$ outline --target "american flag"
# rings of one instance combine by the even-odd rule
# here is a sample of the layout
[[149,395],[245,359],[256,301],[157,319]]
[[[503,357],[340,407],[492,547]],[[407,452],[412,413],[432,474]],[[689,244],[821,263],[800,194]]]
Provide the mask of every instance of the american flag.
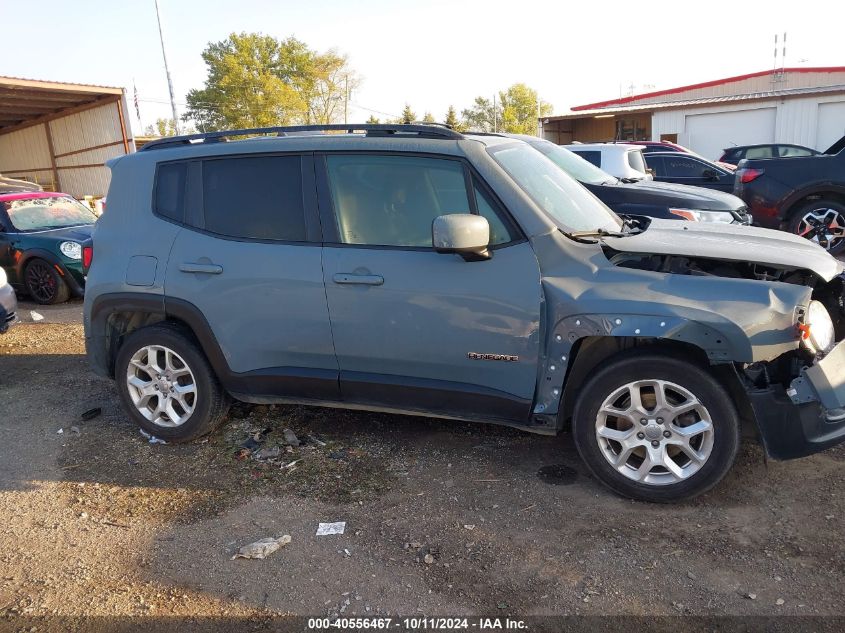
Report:
[[139,100],[138,93],[136,85],[133,80],[134,102],[136,113],[137,117],[140,123],[141,117],[140,118]]

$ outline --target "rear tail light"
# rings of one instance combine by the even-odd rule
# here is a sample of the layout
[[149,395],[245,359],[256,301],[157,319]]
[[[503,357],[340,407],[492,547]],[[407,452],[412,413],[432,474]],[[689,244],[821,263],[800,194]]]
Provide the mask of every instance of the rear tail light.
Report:
[[93,246],[83,246],[82,253],[82,257],[83,271],[87,274],[93,259]]
[[764,170],[760,169],[746,168],[742,168],[738,173],[739,178],[741,183],[745,184],[751,182],[760,176],[764,174]]

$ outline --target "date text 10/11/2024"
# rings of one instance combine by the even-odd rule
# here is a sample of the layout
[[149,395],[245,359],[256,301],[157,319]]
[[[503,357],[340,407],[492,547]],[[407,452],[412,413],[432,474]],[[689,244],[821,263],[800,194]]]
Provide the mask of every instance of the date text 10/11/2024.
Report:
[[443,618],[421,617],[399,618],[376,617],[368,618],[355,617],[351,618],[308,618],[308,630],[329,630],[333,629],[344,630],[397,630],[401,631],[448,630],[524,630],[528,628],[525,622],[519,619],[503,618]]

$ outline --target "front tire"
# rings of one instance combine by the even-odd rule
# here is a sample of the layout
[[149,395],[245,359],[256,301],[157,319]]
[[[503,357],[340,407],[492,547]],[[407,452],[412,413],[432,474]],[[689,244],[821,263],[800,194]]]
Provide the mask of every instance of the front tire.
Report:
[[116,359],[115,378],[120,398],[125,410],[140,427],[150,434],[172,442],[186,442],[210,433],[222,423],[229,408],[230,400],[198,345],[183,329],[171,324],[158,324],[139,329],[131,333],[121,346]]
[[24,281],[27,292],[39,305],[50,305],[65,302],[69,297],[70,291],[68,286],[54,266],[42,259],[34,258],[26,265],[24,272]]
[[738,414],[727,391],[707,372],[693,363],[663,354],[634,352],[612,361],[594,375],[582,388],[573,416],[573,433],[579,453],[591,471],[600,481],[620,495],[644,501],[667,503],[690,499],[709,490],[723,478],[733,464],[740,442],[740,432]]
[[793,213],[788,225],[789,231],[821,245],[827,249],[829,253],[836,256],[845,252],[845,205],[837,201],[826,199],[819,199],[803,205]]

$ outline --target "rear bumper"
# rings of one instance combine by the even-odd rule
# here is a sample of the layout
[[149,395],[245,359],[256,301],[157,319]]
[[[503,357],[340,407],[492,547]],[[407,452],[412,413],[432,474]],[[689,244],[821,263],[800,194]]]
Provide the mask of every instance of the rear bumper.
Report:
[[845,341],[842,341],[822,359],[811,366],[803,369],[800,376],[792,382],[789,389],[773,385],[765,389],[749,389],[748,394],[766,450],[774,459],[790,459],[813,454],[845,441]]
[[0,334],[4,333],[16,320],[17,301],[15,293],[11,286],[7,284],[0,288]]

